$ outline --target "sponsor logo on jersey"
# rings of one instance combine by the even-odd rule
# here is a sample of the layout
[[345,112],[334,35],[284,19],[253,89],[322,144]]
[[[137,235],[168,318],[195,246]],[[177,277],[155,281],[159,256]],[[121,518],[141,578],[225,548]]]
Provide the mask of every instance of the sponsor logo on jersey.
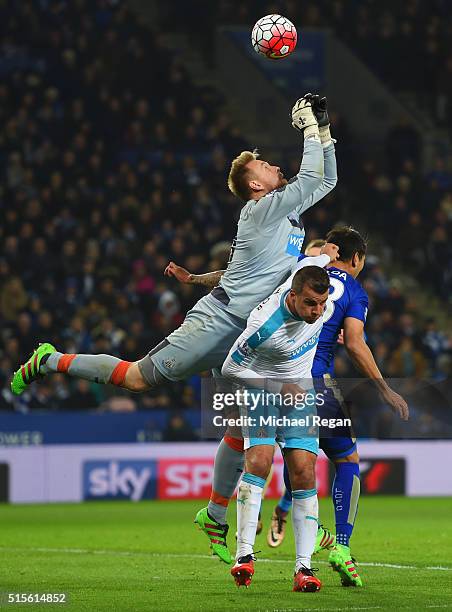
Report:
[[317,346],[319,338],[321,331],[321,327],[316,334],[315,334],[301,345],[291,353],[289,359],[293,360],[297,359],[301,357],[308,351]]
[[286,249],[286,253],[290,255],[298,257],[300,255],[302,247],[304,240],[304,233],[300,234],[289,234],[288,241]]
[[248,344],[247,340],[246,340],[242,342],[232,354],[231,357],[233,361],[239,365],[247,358],[251,350]]
[[249,354],[251,349],[250,348],[248,344],[247,340],[245,340],[239,345],[238,350],[244,357],[247,357]]
[[143,499],[153,499],[156,495],[157,462],[152,460],[101,460],[84,462],[82,479],[83,493],[83,499],[87,500],[102,499],[127,499],[135,501]]

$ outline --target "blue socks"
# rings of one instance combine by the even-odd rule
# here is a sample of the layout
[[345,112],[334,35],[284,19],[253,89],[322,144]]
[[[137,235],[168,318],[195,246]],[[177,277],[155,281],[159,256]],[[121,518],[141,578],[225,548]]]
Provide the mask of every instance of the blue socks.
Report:
[[292,490],[289,477],[288,469],[286,464],[284,461],[284,469],[283,474],[285,486],[285,491],[278,503],[277,506],[282,512],[289,512],[291,508],[292,504]]
[[335,463],[336,473],[332,488],[332,497],[335,511],[336,531],[336,539],[338,544],[349,546],[349,540],[352,534],[357,511],[360,492],[359,464],[347,462]]
[[291,508],[292,504],[292,493],[286,489],[284,493],[280,499],[277,505],[279,509],[283,512],[289,512]]
[[[359,464],[348,462],[335,463],[335,468],[336,472],[332,487],[332,498],[335,511],[336,535],[337,543],[342,545],[349,546],[349,541],[352,534],[357,513],[359,496],[360,494]],[[287,467],[284,462],[284,479],[286,491],[278,503],[278,507],[284,512],[290,511],[292,503],[292,494],[290,481]]]
[[283,477],[285,486],[288,492],[292,493],[292,487],[290,481],[289,472],[286,464],[284,461],[283,472]]

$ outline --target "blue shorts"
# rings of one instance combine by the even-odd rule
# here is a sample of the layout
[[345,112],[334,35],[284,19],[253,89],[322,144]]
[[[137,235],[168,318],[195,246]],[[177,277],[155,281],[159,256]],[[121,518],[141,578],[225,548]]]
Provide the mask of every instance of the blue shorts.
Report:
[[321,438],[319,442],[320,447],[328,458],[331,460],[342,458],[351,454],[357,450],[356,438],[348,437],[341,437],[339,438]]
[[[314,379],[315,390],[317,394],[322,393],[324,401],[318,404],[317,409],[318,414],[321,418],[338,419],[350,418],[350,414],[345,401],[336,380],[327,374],[322,378],[318,378]],[[357,447],[352,426],[345,425],[334,429],[320,427],[319,436],[320,436],[319,445],[326,455],[332,460],[344,457],[354,452]]]
[[311,424],[312,415],[316,413],[315,408],[307,406],[302,409],[282,405],[265,399],[265,394],[261,391],[256,390],[251,396],[260,400],[254,409],[241,407],[240,416],[249,418],[249,422],[242,427],[245,450],[254,446],[263,445],[274,445],[276,441],[282,448],[306,450],[317,455],[319,451],[318,428]]

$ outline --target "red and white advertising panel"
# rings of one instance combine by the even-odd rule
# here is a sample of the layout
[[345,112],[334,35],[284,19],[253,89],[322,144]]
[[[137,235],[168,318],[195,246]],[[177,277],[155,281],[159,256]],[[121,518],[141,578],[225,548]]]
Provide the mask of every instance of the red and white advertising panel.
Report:
[[[213,474],[213,457],[209,458],[189,458],[159,459],[158,467],[157,499],[204,499],[209,497],[210,493]],[[265,492],[265,498],[279,498],[284,487],[283,474],[283,462],[281,457],[278,453],[273,466],[273,476]],[[320,496],[327,496],[329,489],[328,462],[322,455],[317,462],[317,487]]]
[[[13,503],[42,502],[74,502],[86,499],[200,499],[209,498],[216,443],[148,443],[150,444],[56,445],[33,447],[0,447],[0,498]],[[443,477],[452,462],[452,441],[362,441],[360,445],[362,494],[405,494],[409,496],[452,496],[452,479]],[[333,472],[327,459],[321,453],[317,466],[317,485],[320,496],[328,495]],[[278,497],[283,489],[282,460],[278,450],[275,457],[273,478],[266,492],[267,498]]]

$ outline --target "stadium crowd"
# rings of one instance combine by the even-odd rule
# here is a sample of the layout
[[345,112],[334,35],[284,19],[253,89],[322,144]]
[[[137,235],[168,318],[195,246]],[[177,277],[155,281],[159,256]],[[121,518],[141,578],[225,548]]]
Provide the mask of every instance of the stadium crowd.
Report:
[[[219,24],[252,26],[262,15],[277,13],[287,16],[294,24],[302,24],[303,28],[330,28],[390,87],[399,92],[414,95],[421,107],[433,113],[436,121],[450,130],[449,118],[452,110],[452,55],[450,43],[452,32],[452,6],[449,0],[408,0],[396,3],[390,0],[317,0],[300,3],[295,0],[281,0],[277,2],[254,0],[239,5],[232,0],[195,0],[182,6],[174,13],[170,2],[166,7],[168,25],[178,23],[185,28],[189,27],[196,34],[193,38],[209,60],[214,42],[215,26]],[[202,11],[203,19],[198,18]]]
[[[59,374],[49,378],[16,399],[7,388],[13,368],[26,359],[38,341],[49,340],[65,352],[111,353],[131,361],[139,358],[182,322],[185,313],[204,291],[162,276],[169,259],[197,273],[226,267],[228,245],[233,237],[240,204],[225,188],[230,159],[249,145],[222,110],[222,97],[211,88],[200,88],[191,81],[180,58],[171,54],[160,37],[151,35],[122,2],[84,0],[51,2],[44,1],[0,2],[0,27],[2,31],[0,101],[2,174],[0,204],[2,212],[0,270],[0,409],[26,411],[33,409],[60,410],[106,409],[119,410],[170,408],[181,410],[198,405],[200,393],[200,377],[144,395],[122,397],[116,389],[67,380]],[[396,163],[390,170],[378,168],[369,160],[361,161],[363,173],[348,173],[335,191],[306,215],[307,240],[324,235],[335,222],[354,223],[354,216],[343,217],[350,194],[378,211],[376,228],[386,232],[387,246],[422,278],[426,271],[443,299],[450,299],[452,283],[451,252],[447,236],[452,219],[452,173],[440,159],[436,172],[426,178],[420,174],[418,159],[399,157],[405,141],[414,136],[401,124],[387,142]],[[362,280],[372,303],[366,332],[384,375],[443,378],[451,373],[452,338],[421,314],[413,296],[404,295],[396,281],[387,277],[376,256],[370,256]],[[342,350],[335,365],[340,376],[354,375]],[[299,160],[283,160],[282,166],[296,173]],[[333,121],[345,140],[348,132],[339,116]]]

